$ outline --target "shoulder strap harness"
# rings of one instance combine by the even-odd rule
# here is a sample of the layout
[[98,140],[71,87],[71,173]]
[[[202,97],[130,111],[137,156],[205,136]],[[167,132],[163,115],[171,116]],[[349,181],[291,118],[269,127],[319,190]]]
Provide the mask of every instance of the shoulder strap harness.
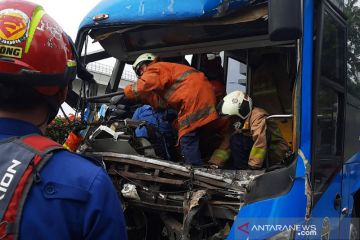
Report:
[[14,137],[0,143],[0,220],[0,239],[5,239],[10,240],[18,238],[19,228],[24,203],[30,190],[32,185],[41,182],[40,170],[45,165],[52,155],[52,152],[56,150],[63,149],[61,145],[45,137],[38,135],[29,135],[19,138]]

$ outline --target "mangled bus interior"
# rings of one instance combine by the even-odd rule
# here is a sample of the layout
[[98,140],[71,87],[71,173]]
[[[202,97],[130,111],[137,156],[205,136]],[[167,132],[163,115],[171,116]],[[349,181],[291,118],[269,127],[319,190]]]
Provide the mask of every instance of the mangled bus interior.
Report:
[[[268,7],[266,1],[249,1],[245,6],[238,6],[237,10],[206,18],[178,20],[135,21],[126,23],[106,21],[111,14],[92,15],[93,19],[80,28],[76,43],[84,65],[110,57],[115,57],[116,61],[104,95],[94,95],[97,83],[92,81],[83,84],[84,89],[80,92],[84,115],[87,121],[93,121],[86,129],[85,142],[79,147],[78,151],[93,157],[103,160],[122,201],[127,220],[129,239],[225,239],[240,208],[245,204],[286,193],[290,188],[295,172],[295,155],[297,148],[297,98],[299,89],[297,85],[300,47],[298,41],[284,38],[280,41],[270,41],[268,29]],[[273,165],[268,153],[261,169],[253,170],[249,169],[243,170],[236,168],[231,157],[222,167],[214,168],[207,161],[220,141],[216,133],[210,130],[200,147],[206,163],[202,166],[193,166],[183,163],[176,140],[172,141],[162,135],[157,128],[145,121],[132,119],[134,112],[142,103],[125,103],[119,101],[124,83],[124,72],[133,70],[129,67],[141,53],[153,53],[160,57],[161,61],[185,64],[205,73],[210,82],[215,80],[224,85],[226,93],[238,90],[245,92],[252,98],[254,106],[264,109],[267,113],[266,126],[274,125],[287,144],[289,150],[283,160],[279,159]],[[268,152],[277,147],[272,133],[266,132],[266,148]],[[87,52],[87,46],[92,42],[100,43],[103,50],[95,52]],[[145,137],[137,137],[136,130],[144,128],[150,133]],[[176,112],[165,109],[167,121],[171,122]]]

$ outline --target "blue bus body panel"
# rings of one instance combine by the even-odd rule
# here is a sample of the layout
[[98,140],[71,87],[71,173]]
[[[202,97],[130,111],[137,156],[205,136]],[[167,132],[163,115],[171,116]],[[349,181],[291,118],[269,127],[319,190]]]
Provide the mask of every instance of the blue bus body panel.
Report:
[[319,239],[319,235],[325,235],[329,234],[329,239],[336,240],[345,238],[339,238],[340,214],[340,210],[341,206],[335,209],[335,198],[336,194],[341,194],[342,174],[341,170],[336,176],[334,176],[324,192],[322,193],[321,198],[317,201],[312,210],[311,217],[311,224],[316,224],[317,235],[308,236],[308,239]]
[[[296,178],[292,187],[292,188],[288,194],[275,198],[266,200],[243,206],[238,214],[229,234],[227,240],[254,239],[265,239],[274,235],[279,231],[273,229],[263,230],[256,226],[263,226],[270,225],[274,226],[279,225],[286,226],[284,225],[300,224],[304,221],[306,202],[305,189],[304,191],[305,182],[304,178]],[[297,206],[293,207],[289,206],[290,201],[292,206]],[[298,164],[302,164],[300,160]]]
[[[360,188],[360,182],[359,178],[360,168],[360,153],[357,153],[343,164],[343,168],[332,180],[318,202],[315,205],[312,211],[313,222],[318,226],[319,226],[318,231],[320,234],[322,224],[327,217],[330,224],[330,239],[349,239],[349,230],[354,202],[353,198],[355,194]],[[341,188],[341,205],[337,211],[333,206],[334,204],[334,196],[338,193]],[[339,209],[348,209],[347,214],[341,214]],[[315,235],[308,239],[318,239]]]
[[[349,195],[354,195],[360,188],[360,175],[359,177],[360,171],[360,153],[357,153],[347,161],[345,163],[343,167],[344,176],[343,183],[343,190],[345,194],[346,192],[346,197],[349,197]],[[350,205],[348,206],[352,206],[352,201]]]
[[340,219],[340,238],[346,239],[345,237],[349,236],[349,226],[354,205],[354,195],[359,191],[360,187],[359,172],[360,174],[360,153],[358,153],[349,160],[344,164],[343,169],[342,195],[342,202],[341,209],[347,208],[349,209],[348,213],[345,217]]
[[314,19],[313,15],[314,9],[314,0],[304,0],[304,30],[302,58],[302,69],[301,92],[301,130],[300,149],[304,155],[306,160],[307,158],[311,163],[312,127],[312,117],[313,113],[312,102],[312,94],[313,58],[313,31]]
[[[318,202],[313,207],[310,220],[305,225],[305,210],[307,200],[305,194],[305,179],[297,176],[290,192],[283,196],[254,203],[242,207],[231,229],[228,240],[247,239],[265,239],[275,235],[278,231],[262,230],[260,226],[269,226],[276,227],[277,225],[286,226],[297,224],[304,226],[306,225],[315,232],[303,231],[307,228],[301,227],[302,231],[295,232],[295,239],[319,239],[321,235],[329,234],[329,239],[333,240],[342,239],[348,239],[353,203],[353,195],[360,189],[360,182],[358,179],[358,172],[360,172],[360,154],[357,154],[344,165],[344,169],[337,174],[332,180]],[[334,208],[334,197],[340,190],[342,190],[342,197],[341,206],[338,210]],[[340,209],[349,208],[348,214],[340,217]],[[301,169],[302,162],[299,158],[297,169]],[[328,228],[323,226],[325,222],[328,222]],[[304,237],[300,234],[309,234]],[[330,229],[328,231],[323,229]]]
[[223,16],[247,6],[254,1],[248,0],[231,0],[227,1],[221,0],[198,0],[194,1],[186,0],[103,0],[89,12],[80,25],[80,29],[84,27],[89,27],[95,25],[93,21],[93,17],[100,14],[108,14],[109,18],[105,20],[101,21],[101,25],[125,24],[137,24],[154,22],[159,23],[167,23],[170,21],[197,20]]

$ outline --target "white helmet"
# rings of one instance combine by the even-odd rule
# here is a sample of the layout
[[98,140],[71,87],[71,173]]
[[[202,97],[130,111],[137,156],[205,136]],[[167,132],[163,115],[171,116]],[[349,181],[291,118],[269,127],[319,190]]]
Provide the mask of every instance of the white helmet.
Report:
[[219,105],[219,113],[222,115],[234,115],[238,116],[243,120],[244,120],[249,117],[250,114],[252,110],[252,99],[246,94],[241,91],[234,91],[225,96],[222,101]]
[[141,54],[136,60],[133,65],[132,64],[133,69],[138,76],[139,76],[139,75],[138,71],[140,67],[142,64],[142,63],[146,62],[150,62],[156,59],[157,56],[151,53],[143,53],[145,54]]

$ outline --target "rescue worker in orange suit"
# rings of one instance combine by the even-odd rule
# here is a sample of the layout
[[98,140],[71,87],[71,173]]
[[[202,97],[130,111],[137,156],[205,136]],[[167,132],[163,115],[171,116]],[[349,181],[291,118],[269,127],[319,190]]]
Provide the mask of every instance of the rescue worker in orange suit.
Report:
[[189,66],[175,63],[163,62],[153,54],[149,53],[145,53],[138,57],[132,67],[139,78],[135,84],[128,85],[124,90],[126,99],[143,101],[155,108],[172,108],[178,112],[177,123],[178,135],[178,139],[185,162],[194,165],[204,165],[199,148],[200,129],[218,118],[216,110],[216,99],[211,85],[203,73]]
[[218,110],[220,115],[226,115],[230,117],[233,123],[234,130],[229,129],[228,137],[214,153],[209,163],[219,166],[223,166],[230,158],[234,169],[260,169],[265,167],[265,159],[268,158],[269,162],[269,166],[279,164],[284,160],[289,149],[287,142],[283,138],[279,129],[275,123],[270,121],[266,121],[268,114],[263,108],[252,107],[252,99],[246,94],[240,91],[235,91],[224,97],[223,101],[219,103]]
[[[75,51],[71,41],[58,24],[37,4],[20,0],[0,0],[0,47],[5,50],[0,52],[0,152],[1,156],[0,167],[0,233],[1,239],[104,239],[127,239],[126,228],[121,203],[112,182],[101,163],[67,151],[59,144],[44,136],[47,125],[53,120],[66,97],[71,82],[85,69],[79,67]],[[40,28],[44,22],[50,28]],[[56,31],[56,38],[52,30]]]

